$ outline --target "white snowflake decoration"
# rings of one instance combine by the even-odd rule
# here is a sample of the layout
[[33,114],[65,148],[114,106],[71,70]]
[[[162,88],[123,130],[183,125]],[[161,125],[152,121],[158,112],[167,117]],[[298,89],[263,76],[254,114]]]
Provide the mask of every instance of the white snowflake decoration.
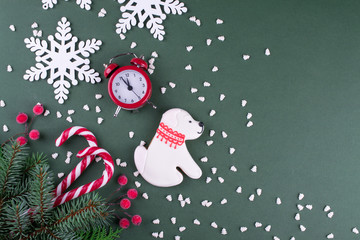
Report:
[[[89,67],[90,61],[86,58],[100,49],[102,42],[96,39],[81,41],[76,45],[78,38],[72,35],[71,32],[70,22],[64,17],[58,23],[57,32],[54,37],[53,35],[47,36],[50,43],[49,50],[48,47],[48,42],[37,38],[31,37],[24,40],[26,47],[36,54],[36,64],[25,72],[24,79],[31,82],[35,80],[46,79],[48,83],[53,85],[56,100],[61,104],[68,99],[69,89],[72,85],[77,85],[79,80],[84,80],[93,84],[102,81],[97,72]],[[48,74],[48,71],[50,71],[49,77],[47,79]]]
[[[146,25],[153,37],[158,39],[162,41],[165,34],[164,27],[162,23],[166,18],[166,14],[180,14],[187,12],[187,8],[183,5],[185,4],[176,0],[129,0],[126,5],[120,7],[120,11],[122,12],[122,16],[116,25],[116,32],[121,35],[125,33],[137,24],[138,28],[142,28],[145,26],[145,22],[147,19]],[[128,0],[118,0],[119,3],[123,3]]]
[[[77,4],[83,9],[90,10],[91,8],[92,1],[90,0],[76,0],[76,4]],[[48,10],[46,9],[52,8],[57,4],[58,0],[42,0],[43,5],[43,9]],[[67,1],[69,0],[65,0]]]

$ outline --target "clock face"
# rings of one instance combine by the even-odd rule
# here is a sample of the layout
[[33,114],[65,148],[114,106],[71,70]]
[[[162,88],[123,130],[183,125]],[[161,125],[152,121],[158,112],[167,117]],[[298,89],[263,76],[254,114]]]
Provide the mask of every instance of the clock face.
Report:
[[144,76],[139,72],[135,70],[129,69],[128,70],[124,70],[118,73],[114,78],[112,82],[112,92],[114,97],[120,102],[126,104],[134,104],[142,100],[147,92],[148,87],[147,82]]

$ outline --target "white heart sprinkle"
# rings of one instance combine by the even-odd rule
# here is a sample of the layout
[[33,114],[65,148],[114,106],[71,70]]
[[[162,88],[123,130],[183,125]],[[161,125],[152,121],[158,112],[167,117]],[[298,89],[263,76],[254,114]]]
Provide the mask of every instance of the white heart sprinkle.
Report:
[[83,107],[83,110],[88,111],[91,109],[89,107],[86,103]]
[[153,232],[152,235],[153,237],[158,238],[159,234],[158,232]]
[[105,17],[106,13],[107,13],[105,9],[104,8],[100,9],[100,10],[98,14],[98,17]]
[[180,206],[183,207],[184,207],[186,203],[184,202],[186,201],[180,201]]
[[313,206],[313,205],[308,204],[305,206],[308,210],[312,210]]
[[282,202],[280,198],[278,196],[276,199],[276,204],[278,205],[282,204]]
[[218,228],[218,224],[217,226],[216,222],[212,222],[211,225],[213,228]]
[[187,197],[184,201],[186,202],[184,203],[191,204],[191,201],[189,197]]
[[178,201],[182,201],[183,200],[183,196],[184,195],[180,194],[178,196]]
[[306,231],[306,227],[302,225],[299,226],[299,227],[302,232]]
[[237,168],[235,166],[231,166],[230,169],[231,171],[236,172],[237,172]]
[[249,127],[253,126],[253,122],[252,121],[248,121],[246,125],[248,127]]
[[103,159],[100,157],[96,157],[95,160],[97,162],[101,161]]
[[331,207],[330,209],[330,206],[326,205],[324,208],[324,212],[326,212],[330,211]]
[[50,113],[50,111],[49,110],[45,110],[44,115],[45,117],[49,115]]
[[327,214],[328,218],[332,218],[334,216],[334,212],[330,212]]
[[185,226],[181,226],[180,228],[179,226],[179,231],[182,232],[186,230],[186,227]]
[[71,159],[70,158],[66,158],[65,163],[68,164],[69,164]]
[[165,94],[166,90],[166,87],[161,87],[161,93],[164,94]]
[[235,148],[231,147],[229,148],[229,152],[231,155],[235,152]]
[[155,60],[155,58],[151,58],[148,60],[149,64],[154,64]]
[[177,235],[173,238],[176,240],[180,240],[181,238],[181,237]]
[[95,109],[96,113],[100,113],[101,112],[101,108],[98,106],[96,106]]
[[193,46],[186,46],[186,49],[189,53],[193,48]]
[[155,51],[154,50],[151,54],[152,57],[157,58],[158,57],[158,53]]
[[225,99],[225,95],[224,94],[220,94],[219,99],[221,101],[223,101]]
[[129,131],[128,135],[129,133],[129,137],[131,140],[134,136],[134,132],[133,131]]
[[276,236],[273,236],[273,240],[280,240],[280,238]]
[[199,25],[200,27],[201,23],[200,19],[196,19],[195,22],[198,27]]
[[191,90],[191,93],[195,93],[199,90],[196,88],[191,88],[190,92]]
[[246,118],[249,119],[252,117],[252,113],[247,113],[247,114]]
[[5,107],[6,105],[4,100],[0,100],[0,107]]
[[58,173],[58,178],[62,178],[64,175],[64,173],[62,172],[60,173]]
[[68,109],[68,115],[71,115],[75,113],[75,110],[70,109],[69,111]]
[[172,224],[176,224],[176,217],[173,217],[169,220],[171,220]]
[[214,166],[212,169],[211,167],[212,174],[216,174],[217,170],[216,166],[215,168]]
[[201,203],[202,206],[206,206],[206,205],[208,202],[208,200],[203,200]]
[[131,49],[135,48],[137,46],[136,42],[132,42],[130,46]]
[[10,30],[14,32],[16,29],[14,25],[10,25],[9,28]]
[[189,70],[188,71],[192,70],[192,66],[190,64],[185,66],[185,70]]
[[34,22],[31,26],[32,30],[33,29],[38,27],[38,23],[36,22]]
[[193,223],[196,225],[200,225],[200,221],[198,219],[194,219]]
[[218,71],[218,67],[217,66],[213,66],[212,71],[213,72],[217,72]]
[[250,59],[250,55],[243,54],[245,55],[241,56],[243,57],[243,61],[244,59],[245,61],[249,59]]
[[223,138],[227,138],[228,134],[227,136],[227,133],[224,131],[221,132]]
[[250,170],[255,173],[257,172],[257,166],[255,165],[253,166],[252,166]]
[[53,159],[56,159],[57,158],[59,154],[58,153],[54,153],[51,155]]
[[169,82],[169,86],[172,88],[175,88],[176,84],[172,82]]
[[102,123],[104,119],[100,117],[97,118],[97,123],[99,124],[103,124]]
[[13,70],[11,65],[7,65],[7,72],[12,72]]
[[250,200],[248,201],[254,201],[255,195],[253,194],[251,194],[248,199]]
[[218,40],[223,41],[225,40],[225,37],[223,36],[218,36]]
[[120,39],[123,40],[127,37],[122,33],[120,34],[119,35]]
[[102,94],[95,94],[95,99],[99,100],[100,99],[102,98]]
[[215,133],[215,130],[210,130],[209,135],[211,137],[213,137]]
[[206,178],[206,183],[212,182],[210,181],[213,180],[209,177]]
[[69,122],[72,123],[73,121],[71,117],[69,116],[65,119]]
[[159,234],[159,238],[161,238],[161,240],[164,236],[164,232],[162,230]]
[[299,193],[298,196],[298,200],[302,200],[304,198],[304,194],[303,193]]
[[331,233],[327,235],[328,240],[329,239],[333,239],[334,238],[334,234],[332,233]]
[[260,188],[256,189],[256,192],[258,196],[261,196],[262,192],[262,190],[263,189]]
[[119,166],[121,162],[121,159],[117,158],[116,161],[116,165]]
[[212,204],[211,200],[210,202],[209,200],[206,204],[206,207],[210,207]]
[[256,228],[262,227],[262,223],[258,222],[254,222],[256,223],[254,224]]
[[211,44],[212,40],[210,39],[206,39],[206,43],[209,47]]
[[203,81],[203,86],[206,87],[210,87],[211,85],[209,82],[205,81],[204,83]]
[[216,113],[216,111],[215,110],[211,110],[209,113],[209,117],[210,115],[211,117],[215,115]]
[[208,158],[207,157],[203,157],[199,160],[201,160],[201,162],[208,162]]
[[225,180],[221,177],[218,177],[218,181],[221,183],[225,182],[223,181]]
[[243,232],[247,231],[247,227],[240,227],[240,231]]
[[242,187],[240,185],[238,188],[237,186],[236,192],[238,193],[242,193]]
[[271,225],[267,225],[265,228],[265,230],[266,232],[270,232],[271,230]]
[[153,224],[160,224],[160,220],[159,219],[155,219],[151,222],[153,222]]
[[3,125],[3,132],[8,132],[9,130],[8,126],[7,125]]
[[296,221],[299,221],[301,218],[300,213],[296,213],[294,218],[295,218]]
[[266,48],[265,51],[265,55],[268,56],[271,54],[269,48]]
[[167,195],[166,198],[168,201],[172,201],[172,196],[171,195]]
[[133,175],[136,177],[138,177],[139,173],[139,171],[135,171],[134,173],[133,171]]
[[241,103],[242,107],[245,107],[247,103],[247,100],[242,100]]
[[355,234],[359,234],[359,230],[355,227],[353,229],[352,227],[352,232]]
[[144,199],[148,199],[149,197],[147,193],[143,193],[142,196]]
[[222,228],[221,233],[222,235],[226,235],[227,234],[227,230],[224,228]]
[[227,199],[223,198],[220,203],[223,205],[227,203]]
[[120,167],[127,167],[127,163],[125,162],[121,162],[120,165]]
[[56,114],[57,116],[57,118],[61,118],[62,116],[62,115],[58,110]]
[[211,140],[207,140],[209,141],[206,141],[207,146],[209,146],[213,144],[213,141]]
[[196,21],[196,17],[194,16],[192,16],[188,19],[192,22],[195,22]]
[[138,189],[139,188],[141,187],[141,183],[137,181],[135,181],[135,185]]
[[216,24],[223,24],[223,20],[221,19],[216,19]]
[[302,211],[304,207],[303,205],[299,204],[297,204],[297,207],[299,211]]

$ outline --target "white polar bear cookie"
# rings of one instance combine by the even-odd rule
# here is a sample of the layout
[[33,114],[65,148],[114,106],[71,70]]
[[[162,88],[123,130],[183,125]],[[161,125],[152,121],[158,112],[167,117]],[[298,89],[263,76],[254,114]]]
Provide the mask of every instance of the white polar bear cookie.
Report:
[[195,162],[186,148],[185,141],[199,138],[204,130],[204,123],[194,120],[189,113],[184,110],[177,108],[166,111],[162,116],[161,121],[155,135],[147,149],[145,147],[143,141],[135,150],[134,155],[134,159],[137,169],[146,181],[153,185],[160,187],[169,187],[177,185],[181,183],[183,179],[183,176],[177,168],[179,168],[187,175],[191,178],[196,179],[200,178],[202,174],[200,167]]

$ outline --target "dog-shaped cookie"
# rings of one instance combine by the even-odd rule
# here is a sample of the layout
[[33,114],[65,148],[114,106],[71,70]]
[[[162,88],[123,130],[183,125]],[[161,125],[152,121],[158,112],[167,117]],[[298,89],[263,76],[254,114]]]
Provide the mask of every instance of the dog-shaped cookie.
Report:
[[187,140],[193,140],[199,138],[202,134],[204,130],[204,123],[194,120],[189,113],[184,110],[177,108],[166,111],[162,116],[161,121],[155,135],[147,149],[145,146],[143,141],[135,150],[134,155],[134,159],[136,167],[139,172],[147,182],[159,187],[170,187],[180,184],[183,180],[183,176],[177,168],[179,168],[187,175],[191,178],[196,179],[200,178],[202,174],[200,167],[195,162],[188,151],[185,142]]

